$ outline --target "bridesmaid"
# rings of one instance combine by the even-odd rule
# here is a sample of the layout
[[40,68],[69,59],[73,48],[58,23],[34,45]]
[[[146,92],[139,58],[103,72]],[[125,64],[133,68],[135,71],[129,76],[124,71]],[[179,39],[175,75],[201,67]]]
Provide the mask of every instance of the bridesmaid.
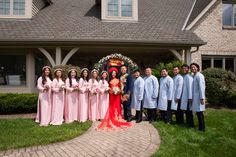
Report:
[[54,70],[54,79],[52,83],[52,117],[51,124],[54,125],[61,125],[63,122],[64,104],[64,99],[65,95],[64,88],[65,90],[65,85],[62,79],[62,69],[58,68]]
[[37,87],[39,91],[38,101],[37,110],[36,122],[41,124],[39,125],[41,126],[48,126],[49,122],[50,124],[51,116],[51,83],[52,85],[51,68],[48,66],[44,66],[42,69],[42,75],[37,81]]
[[79,88],[77,80],[77,73],[76,69],[72,69],[68,71],[68,78],[66,80],[66,90],[65,107],[65,121],[66,123],[70,123],[78,120],[78,92]]
[[109,103],[109,85],[107,79],[108,81],[108,73],[106,71],[102,71],[101,76],[101,80],[99,82],[99,108],[100,118],[102,119],[104,118],[106,113],[108,109]]
[[98,76],[98,72],[95,68],[91,73],[92,75],[91,79],[89,81],[89,120],[94,121],[98,120],[99,118],[100,120],[100,116],[98,110],[98,99],[99,87]]
[[89,98],[89,91],[88,87],[89,75],[89,70],[87,68],[83,68],[81,71],[81,77],[79,81],[79,113],[78,118],[80,122],[84,122],[88,120],[88,114]]

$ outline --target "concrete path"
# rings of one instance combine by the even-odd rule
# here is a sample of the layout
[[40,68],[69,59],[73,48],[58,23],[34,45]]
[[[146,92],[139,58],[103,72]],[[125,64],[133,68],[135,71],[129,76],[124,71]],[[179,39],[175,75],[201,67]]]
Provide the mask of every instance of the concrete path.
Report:
[[99,122],[95,122],[89,130],[84,134],[78,137],[68,141],[47,145],[41,146],[37,146],[13,150],[9,150],[0,152],[0,157],[62,157],[101,157],[105,156],[110,157],[149,157],[159,149],[160,142],[160,138],[158,133],[156,129],[152,125],[147,122],[143,122],[136,124],[131,128],[125,130],[109,131],[96,131],[95,129]]

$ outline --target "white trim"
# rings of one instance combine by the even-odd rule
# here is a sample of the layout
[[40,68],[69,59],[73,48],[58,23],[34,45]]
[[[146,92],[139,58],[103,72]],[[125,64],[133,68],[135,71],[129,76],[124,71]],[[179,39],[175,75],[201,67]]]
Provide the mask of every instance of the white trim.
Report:
[[205,14],[217,1],[218,0],[213,0],[207,5],[209,6],[205,7],[205,9],[190,23],[185,29],[185,30],[189,30],[204,16],[202,15],[206,15]]
[[43,48],[38,48],[47,58],[52,66],[54,67],[56,65],[52,57],[48,51],[47,51]]
[[174,49],[168,49],[180,60],[182,60],[182,56],[178,53],[179,52]]
[[107,0],[102,0],[101,7],[101,19],[104,21],[115,21],[119,22],[126,21],[138,21],[138,0],[132,0],[132,17],[129,17],[121,16],[121,7],[120,0],[119,1],[119,8],[118,12],[119,10],[118,16],[108,16],[107,7]]
[[187,24],[192,13],[192,12],[197,0],[194,0],[194,2],[187,17],[184,24],[182,28],[182,30],[184,30]]
[[73,55],[80,49],[78,48],[74,48],[66,55],[61,64],[64,65],[65,65],[72,56]]
[[16,19],[25,19],[32,18],[32,0],[25,0],[25,14],[23,15],[13,15],[13,0],[10,0],[10,15],[0,15],[0,18],[7,19],[13,19],[11,18]]
[[56,65],[60,65],[61,63],[61,48],[60,47],[56,47]]

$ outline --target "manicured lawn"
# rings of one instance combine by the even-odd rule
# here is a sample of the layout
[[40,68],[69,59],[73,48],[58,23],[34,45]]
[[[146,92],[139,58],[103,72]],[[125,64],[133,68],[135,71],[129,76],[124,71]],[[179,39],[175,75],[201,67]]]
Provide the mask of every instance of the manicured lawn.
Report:
[[91,125],[91,122],[79,123],[64,124],[60,126],[55,126],[41,127],[32,120],[30,119],[0,119],[0,150],[4,150],[14,148],[24,147],[36,145],[47,144],[60,141],[68,140],[80,135],[89,129]]
[[[152,156],[163,157],[236,157],[236,114],[235,110],[233,111],[225,109],[215,110],[217,109],[209,109],[205,112],[206,132],[204,133],[200,132],[195,129],[190,129],[183,126],[171,125],[167,125],[162,122],[155,122],[154,125],[158,130],[161,138],[161,142],[160,149]],[[195,118],[195,125],[197,124],[197,120]]]

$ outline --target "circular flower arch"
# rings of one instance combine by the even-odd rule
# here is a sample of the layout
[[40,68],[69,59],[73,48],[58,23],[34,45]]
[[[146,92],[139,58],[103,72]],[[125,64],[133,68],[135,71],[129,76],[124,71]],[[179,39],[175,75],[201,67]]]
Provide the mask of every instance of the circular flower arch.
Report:
[[130,59],[130,58],[118,53],[113,53],[115,54],[111,54],[105,57],[104,57],[100,60],[94,65],[94,68],[100,71],[101,71],[104,66],[105,63],[106,65],[107,61],[109,61],[111,59],[116,59],[121,60],[125,63],[124,64],[128,66],[132,69],[134,69],[138,67],[138,65]]

